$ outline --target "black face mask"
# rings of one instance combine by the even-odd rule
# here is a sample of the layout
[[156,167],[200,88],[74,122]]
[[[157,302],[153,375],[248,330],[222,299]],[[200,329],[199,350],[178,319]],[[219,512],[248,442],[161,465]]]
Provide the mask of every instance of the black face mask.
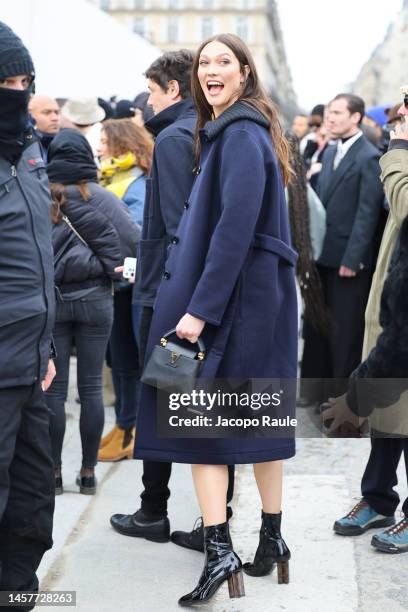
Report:
[[0,154],[7,157],[10,161],[14,161],[22,152],[24,145],[24,136],[27,129],[28,121],[28,114],[29,90],[16,90],[0,87]]

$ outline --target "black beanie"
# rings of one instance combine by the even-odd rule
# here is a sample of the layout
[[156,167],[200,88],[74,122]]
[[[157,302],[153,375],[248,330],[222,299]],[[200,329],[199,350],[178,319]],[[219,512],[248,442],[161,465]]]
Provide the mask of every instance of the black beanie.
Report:
[[23,75],[30,75],[34,80],[35,74],[33,62],[29,53],[19,37],[5,23],[0,21],[0,81],[12,76]]
[[65,185],[73,184],[82,181],[97,182],[97,169],[92,150],[88,141],[77,129],[66,128],[61,130],[53,139],[48,150],[48,158],[47,171],[50,182],[55,183],[61,183]]

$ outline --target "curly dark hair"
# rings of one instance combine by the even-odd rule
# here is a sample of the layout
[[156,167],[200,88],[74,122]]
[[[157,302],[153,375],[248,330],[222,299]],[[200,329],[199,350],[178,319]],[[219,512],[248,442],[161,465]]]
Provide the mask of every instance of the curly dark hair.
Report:
[[287,188],[288,192],[288,202],[291,231],[293,244],[299,256],[297,264],[297,271],[301,292],[305,305],[305,315],[314,328],[327,336],[329,326],[329,316],[325,305],[322,287],[319,274],[315,263],[312,258],[312,248],[310,234],[308,201],[307,194],[307,182],[305,169],[302,157],[299,150],[299,141],[293,134],[287,133],[286,137],[289,144],[291,167],[292,171]]
[[194,59],[193,53],[185,48],[177,51],[167,52],[154,61],[145,73],[146,78],[150,79],[159,85],[165,93],[167,93],[169,81],[176,80],[179,85],[180,97],[184,99],[191,96],[191,71]]

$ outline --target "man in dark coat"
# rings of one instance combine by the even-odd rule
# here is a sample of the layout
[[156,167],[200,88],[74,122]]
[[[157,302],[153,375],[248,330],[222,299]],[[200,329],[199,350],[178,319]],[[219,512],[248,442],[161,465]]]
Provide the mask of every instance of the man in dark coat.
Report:
[[328,111],[328,129],[338,140],[337,145],[330,146],[325,153],[317,187],[318,194],[326,209],[326,233],[322,250],[318,263],[326,303],[330,316],[330,329],[324,337],[306,322],[304,330],[305,343],[302,366],[302,378],[321,379],[323,384],[303,385],[309,400],[323,401],[329,396],[341,395],[347,384],[346,379],[360,362],[364,330],[364,317],[378,246],[377,233],[380,213],[384,197],[382,185],[380,180],[379,151],[367,141],[360,128],[364,112],[364,103],[362,99],[350,94],[339,94],[330,103]]
[[[8,26],[0,21],[0,226],[1,230],[0,253],[0,541],[0,591],[38,591],[36,571],[45,551],[52,547],[52,525],[54,505],[54,473],[49,432],[49,417],[43,394],[52,381],[55,371],[50,355],[51,334],[54,318],[54,290],[53,253],[51,240],[50,199],[48,183],[39,145],[29,125],[28,105],[30,90],[34,77],[34,67],[29,53],[21,41]],[[31,605],[14,608],[21,610],[33,609]]]
[[[188,201],[194,178],[194,153],[193,138],[196,121],[196,113],[190,94],[190,79],[193,56],[187,49],[164,54],[154,62],[146,72],[150,94],[148,104],[156,115],[144,125],[156,137],[151,173],[147,183],[142,235],[140,243],[133,302],[142,307],[140,330],[140,363],[143,364],[157,290],[164,273],[168,247],[175,238],[180,219]],[[111,517],[111,524],[119,533],[148,539],[157,542],[167,542],[170,537],[170,525],[167,516],[167,503],[170,493],[168,486],[171,473],[171,462],[143,461],[143,487],[141,509],[130,515],[116,514]],[[190,533],[175,531],[172,535],[173,542],[185,547],[203,550],[203,529],[201,524]],[[228,501],[232,498],[233,482],[233,467],[231,467]]]

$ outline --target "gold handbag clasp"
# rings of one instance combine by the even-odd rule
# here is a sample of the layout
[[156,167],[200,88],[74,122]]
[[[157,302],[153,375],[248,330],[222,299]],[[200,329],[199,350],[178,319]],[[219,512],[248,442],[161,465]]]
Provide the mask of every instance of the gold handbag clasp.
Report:
[[180,353],[175,352],[177,351],[172,351],[171,356],[171,364],[175,364],[179,358],[180,357]]

